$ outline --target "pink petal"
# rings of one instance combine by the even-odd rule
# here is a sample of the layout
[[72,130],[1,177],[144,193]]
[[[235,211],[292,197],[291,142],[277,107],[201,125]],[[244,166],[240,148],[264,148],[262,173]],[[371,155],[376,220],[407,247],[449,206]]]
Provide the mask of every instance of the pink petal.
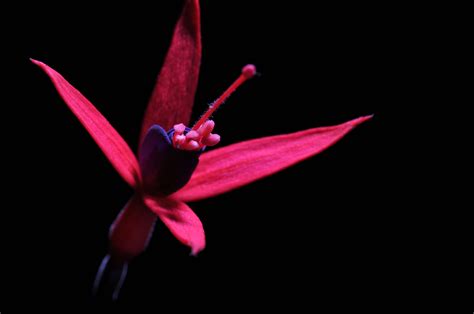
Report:
[[235,144],[208,152],[201,155],[199,164],[188,184],[172,196],[182,201],[195,201],[215,196],[240,187],[275,173],[323,151],[339,140],[356,126],[372,117],[368,116],[356,119],[337,126],[315,128],[290,134],[266,137],[243,142]]
[[43,63],[32,59],[31,61],[43,69],[50,78],[61,96],[71,110],[87,130],[117,171],[130,186],[137,187],[140,181],[140,173],[137,159],[132,151],[123,139],[118,133],[93,105],[77,90],[70,84],[57,72]]
[[119,214],[110,229],[109,234],[111,249],[111,253],[115,256],[128,260],[136,256],[145,250],[151,237],[157,217],[154,213],[149,210],[144,203],[140,195],[135,195],[125,206]]
[[171,44],[150,100],[145,114],[141,132],[140,143],[149,128],[154,124],[158,124],[163,128],[167,130],[171,128],[175,123],[181,123],[188,124],[191,115],[198,78],[201,59],[200,9],[198,0],[186,0],[185,6],[175,28]]
[[145,196],[145,204],[156,214],[157,214],[164,223],[178,240],[192,249],[192,254],[195,255],[205,248],[205,236],[203,227],[201,222],[194,212],[184,203],[170,198],[157,198],[150,196]]

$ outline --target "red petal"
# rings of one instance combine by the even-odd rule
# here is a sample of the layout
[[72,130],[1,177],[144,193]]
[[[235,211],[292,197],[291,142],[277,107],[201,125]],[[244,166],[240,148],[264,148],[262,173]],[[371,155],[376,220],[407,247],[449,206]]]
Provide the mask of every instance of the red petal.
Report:
[[275,173],[321,152],[335,143],[359,124],[371,118],[371,116],[356,119],[337,126],[315,128],[290,134],[267,137],[239,143],[205,153],[200,157],[200,161],[189,183],[172,196],[182,201],[195,201],[215,196],[237,188]]
[[178,240],[192,249],[192,254],[195,255],[205,248],[205,236],[203,227],[201,222],[194,212],[184,203],[170,198],[165,198],[161,199],[150,196],[145,196],[145,204],[156,214],[157,214],[164,223]]
[[110,229],[109,236],[111,247],[111,253],[114,255],[128,260],[136,256],[145,250],[151,237],[154,227],[157,218],[155,214],[148,209],[139,195],[135,195],[125,206],[123,210],[119,214]]
[[166,130],[170,129],[175,123],[181,123],[188,124],[191,114],[198,79],[201,56],[200,13],[199,0],[187,0],[179,20],[175,28],[173,38],[154,90],[144,117],[140,139],[140,143],[149,128],[154,124],[158,124]]
[[123,139],[118,133],[93,105],[77,90],[70,84],[58,73],[43,63],[32,59],[30,60],[44,70],[51,79],[59,93],[68,106],[87,130],[115,168],[127,183],[133,187],[137,187],[140,177],[140,173],[138,163],[136,158],[132,151]]

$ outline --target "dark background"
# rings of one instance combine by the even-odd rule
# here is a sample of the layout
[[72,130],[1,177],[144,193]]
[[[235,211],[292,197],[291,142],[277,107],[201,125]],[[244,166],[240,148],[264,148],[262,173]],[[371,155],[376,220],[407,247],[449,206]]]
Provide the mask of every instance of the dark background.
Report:
[[[385,158],[389,140],[390,109],[400,104],[404,82],[397,79],[404,66],[403,26],[406,22],[395,7],[335,4],[331,6],[314,4],[244,1],[202,1],[203,58],[194,114],[194,119],[236,78],[243,64],[254,63],[261,75],[243,86],[216,115],[217,131],[222,137],[222,145],[253,138],[336,124],[364,115],[375,114],[373,120],[359,127],[327,151],[276,175],[227,194],[191,205],[205,225],[208,247],[195,259],[159,222],[147,251],[132,263],[118,304],[165,306],[206,308],[223,302],[230,307],[306,306],[315,307],[336,302],[354,304],[389,298],[391,283],[400,280],[406,260],[398,256],[399,249],[396,239],[401,232],[395,224],[401,219],[388,194],[393,164]],[[1,303],[21,307],[25,302],[54,308],[61,301],[70,304],[91,304],[90,290],[97,268],[107,249],[107,232],[111,223],[132,194],[132,190],[123,182],[60,98],[44,73],[28,61],[29,57],[43,61],[61,73],[99,109],[132,147],[136,148],[141,119],[168,46],[174,25],[182,8],[182,1],[154,2],[150,7],[126,4],[105,8],[90,6],[62,7],[32,6],[4,11],[18,18],[7,26],[4,42],[6,80],[3,125],[4,133],[6,194],[2,214]]]

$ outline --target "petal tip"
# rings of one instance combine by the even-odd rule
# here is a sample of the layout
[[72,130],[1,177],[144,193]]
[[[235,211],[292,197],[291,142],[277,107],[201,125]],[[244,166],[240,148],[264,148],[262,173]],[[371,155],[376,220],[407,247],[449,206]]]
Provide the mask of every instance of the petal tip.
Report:
[[370,115],[363,116],[359,119],[361,119],[361,121],[366,121],[372,119],[374,116],[374,114],[370,114]]
[[38,66],[45,71],[47,71],[48,67],[45,63],[42,62],[32,58],[29,58],[30,61],[34,64]]
[[362,116],[356,119],[351,121],[353,124],[354,125],[358,125],[371,119],[374,117],[374,114],[369,115],[363,116]]
[[33,63],[37,65],[39,65],[43,64],[43,63],[39,61],[32,58],[29,58],[29,60]]
[[190,254],[190,256],[194,257],[198,257],[198,254],[205,248],[203,247],[198,247],[196,248],[192,248]]

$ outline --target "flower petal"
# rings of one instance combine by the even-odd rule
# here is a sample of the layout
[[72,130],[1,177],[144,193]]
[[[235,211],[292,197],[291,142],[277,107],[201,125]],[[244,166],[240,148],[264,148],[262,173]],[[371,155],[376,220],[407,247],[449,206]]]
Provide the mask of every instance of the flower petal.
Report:
[[42,62],[31,59],[31,61],[40,67],[50,78],[61,96],[71,110],[87,130],[117,171],[130,186],[137,187],[140,181],[140,173],[137,159],[132,151],[123,139],[118,133],[93,105],[77,90],[69,83],[57,72]]
[[154,213],[158,215],[171,232],[178,240],[192,249],[192,255],[195,255],[205,248],[205,236],[203,227],[201,222],[194,212],[184,203],[174,199],[168,198],[160,198],[149,196],[145,196],[145,203]]
[[150,211],[144,203],[140,195],[136,194],[131,199],[125,206],[119,214],[111,226],[109,231],[109,235],[111,254],[115,257],[124,260],[129,260],[144,251],[147,247],[152,234],[157,217],[154,213]]
[[188,124],[191,114],[198,78],[201,59],[200,9],[198,0],[187,0],[179,20],[176,25],[172,41],[147,108],[144,118],[140,138],[140,144],[148,129],[154,124],[158,124],[168,131],[175,123],[181,123]]
[[359,124],[371,118],[371,116],[356,119],[337,126],[315,128],[290,134],[273,136],[246,141],[208,152],[201,155],[199,164],[188,184],[172,196],[182,201],[195,201],[215,196],[240,187],[275,173],[323,151],[335,143]]

